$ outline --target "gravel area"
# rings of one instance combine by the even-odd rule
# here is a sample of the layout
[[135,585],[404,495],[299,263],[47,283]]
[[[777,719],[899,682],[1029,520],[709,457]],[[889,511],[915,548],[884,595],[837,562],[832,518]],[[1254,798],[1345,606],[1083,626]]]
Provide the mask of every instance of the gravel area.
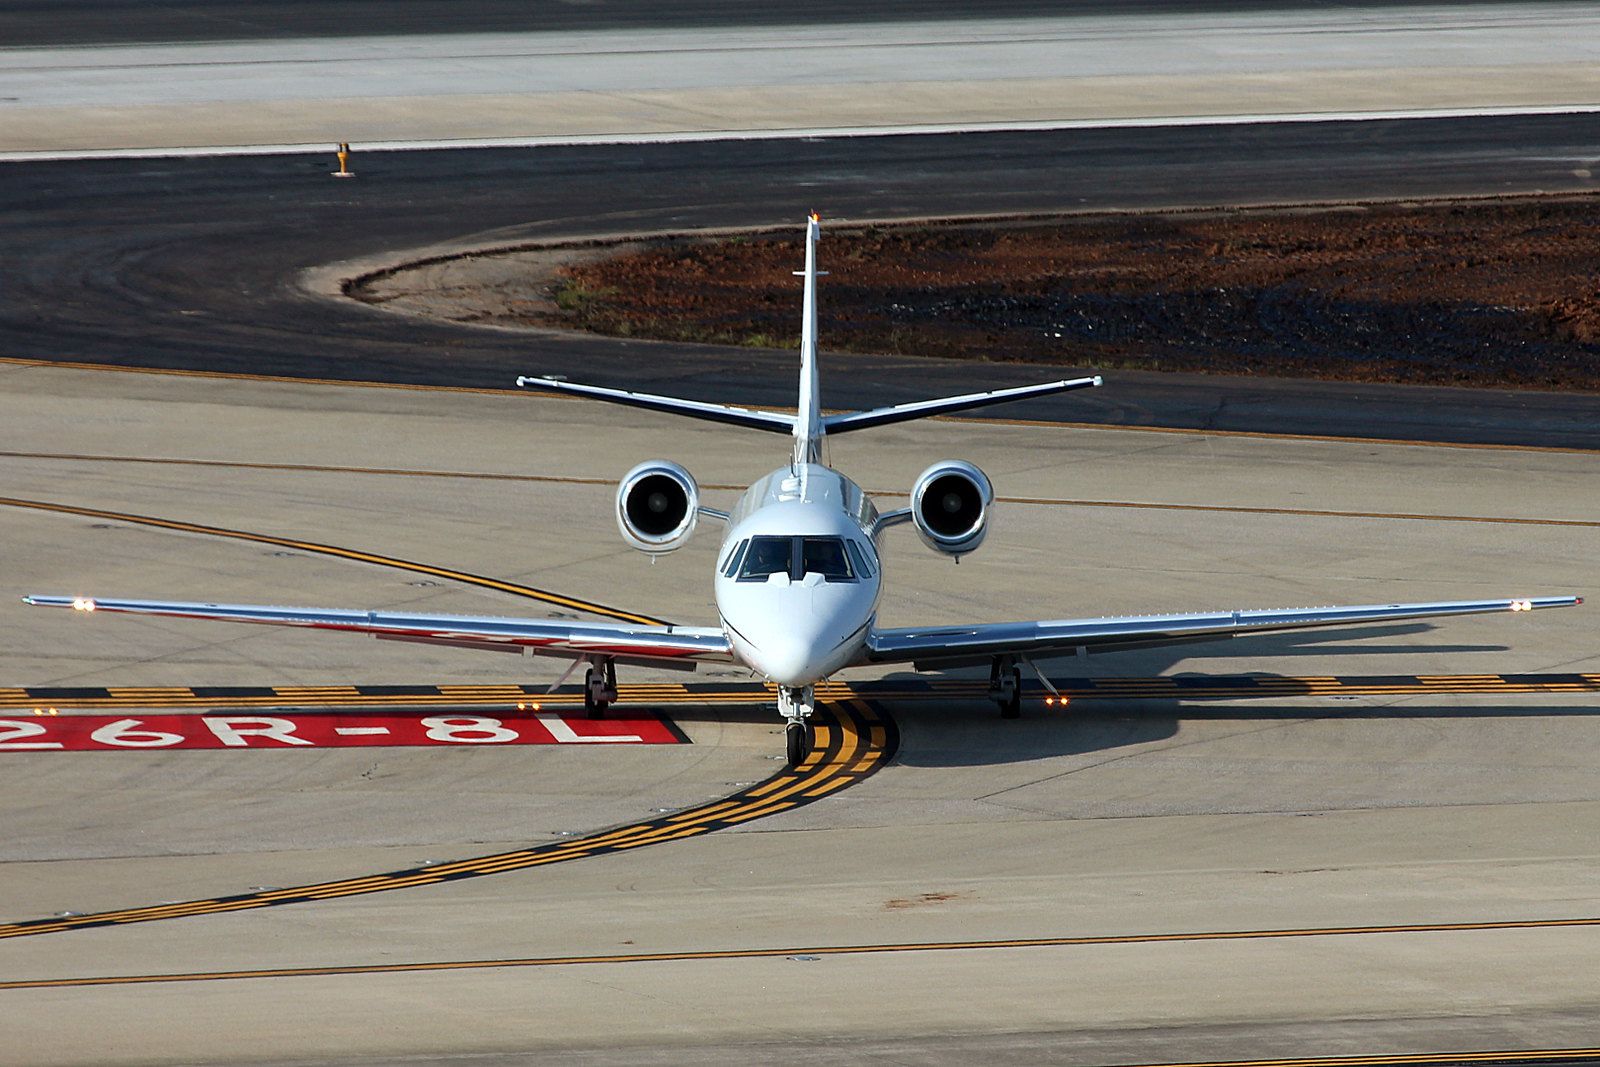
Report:
[[[828,227],[823,242],[822,337],[829,350],[1051,363],[1081,368],[1134,368],[1369,381],[1600,391],[1600,198],[1562,197],[1156,214],[1102,214],[995,222]],[[797,232],[634,242],[604,256],[594,247],[506,251],[393,270],[346,286],[351,296],[417,313],[498,326],[579,329],[611,335],[779,348],[797,345],[800,238]]]

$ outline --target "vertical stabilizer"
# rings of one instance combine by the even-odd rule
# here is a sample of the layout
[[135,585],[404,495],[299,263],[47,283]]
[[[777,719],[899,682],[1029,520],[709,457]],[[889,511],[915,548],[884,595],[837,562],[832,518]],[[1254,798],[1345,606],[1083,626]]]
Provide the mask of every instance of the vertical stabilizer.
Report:
[[820,463],[824,427],[822,418],[816,345],[817,339],[817,305],[816,282],[819,275],[816,264],[816,247],[820,234],[820,218],[813,212],[807,219],[804,271],[795,272],[803,277],[803,315],[800,352],[801,361],[797,415],[794,425],[794,463]]

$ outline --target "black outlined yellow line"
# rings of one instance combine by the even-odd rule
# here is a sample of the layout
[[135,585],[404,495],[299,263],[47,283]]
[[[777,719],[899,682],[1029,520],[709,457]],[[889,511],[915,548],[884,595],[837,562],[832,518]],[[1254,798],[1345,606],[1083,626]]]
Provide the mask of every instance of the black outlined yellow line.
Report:
[[664,625],[661,620],[531,587],[447,568],[329,545],[270,535],[147,516],[27,499],[0,497],[0,506],[23,508],[147,526],[180,532],[232,539],[270,545],[432,576],[508,593],[575,610],[642,625]]
[[[144,984],[491,969],[758,959],[794,956],[833,956],[1138,945],[1184,942],[1228,941],[1554,929],[1600,926],[1600,917],[1566,919],[1220,931],[906,943],[862,944],[545,957],[486,959],[136,975],[0,981],[0,990],[102,985]],[[1270,1061],[1289,1063],[1322,1061]]]
[[[472,707],[502,709],[507,715],[544,708],[581,707],[582,693],[569,689],[551,694],[536,684],[503,683],[482,685],[206,687],[0,687],[0,711],[54,712],[169,708],[209,710],[276,708],[381,709]],[[1107,679],[1057,679],[1052,682],[1069,705],[1083,700],[1214,700],[1453,695],[1527,695],[1600,692],[1600,674],[1565,674],[1407,676],[1193,676]],[[673,683],[644,683],[619,686],[619,701],[624,705],[745,705],[775,699],[775,689],[765,684],[710,685]],[[910,702],[985,699],[989,686],[981,680],[932,680],[919,684],[896,682],[824,683],[817,688],[822,699]]]
[[893,722],[865,701],[849,700],[819,705],[816,723],[817,746],[804,761],[726,798],[641,822],[549,844],[433,865],[321,883],[163,905],[0,924],[0,939],[246,910],[398,890],[527,869],[625,851],[709,833],[805,805],[871,776],[891,759],[899,740]]
[[[1225,675],[1134,678],[1057,678],[1051,682],[1069,704],[1084,700],[1162,699],[1167,700],[1230,700],[1305,697],[1411,696],[1484,694],[1491,695],[1543,694],[1600,692],[1600,673],[1568,673],[1562,674],[1339,676],[1315,676]],[[894,688],[867,683],[854,686],[851,691],[871,699],[894,700],[979,698],[988,694],[988,683],[977,680],[939,680],[919,686],[896,683]],[[1034,695],[1044,695],[1031,686],[1025,688]]]
[[[831,699],[839,690],[820,686],[816,749],[804,761],[728,798],[664,818],[557,843],[483,857],[327,883],[166,905],[0,925],[1,938],[242,910],[428,885],[579,859],[707,833],[808,803],[873,774],[893,756],[899,738],[892,721],[864,701]],[[660,620],[492,578],[319,543],[158,518],[48,502],[0,497],[0,505],[75,515],[203,535],[262,543],[449,579],[643,625],[664,625]],[[265,698],[246,706],[337,706],[334,702],[374,701],[355,686],[273,687]],[[439,698],[460,704],[470,691],[503,705],[527,686],[430,687]],[[163,693],[142,687],[126,691],[103,689],[103,703],[158,700]],[[80,707],[88,706],[89,690],[57,690]],[[189,697],[208,706],[219,706],[208,690],[190,688]],[[13,701],[20,695],[28,707],[30,689],[0,690],[0,700]],[[691,699],[681,686],[676,689],[680,701]]]

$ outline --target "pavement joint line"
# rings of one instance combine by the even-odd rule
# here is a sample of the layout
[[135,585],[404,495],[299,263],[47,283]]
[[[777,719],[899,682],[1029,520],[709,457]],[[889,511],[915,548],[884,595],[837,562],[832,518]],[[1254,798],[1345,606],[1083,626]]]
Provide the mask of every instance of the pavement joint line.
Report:
[[[998,496],[997,502],[1032,506],[1181,511],[1229,514],[1275,515],[1304,517],[1359,518],[1406,521],[1552,526],[1600,529],[1600,520],[1552,519],[1515,516],[1489,516],[1231,505],[1012,496]],[[538,483],[612,486],[612,479],[548,475],[506,474],[490,472],[472,472],[190,459],[186,458],[153,458],[0,451],[0,457],[123,463],[135,463],[275,471],[504,480]],[[706,483],[701,488],[735,491],[745,487],[732,484]],[[900,490],[871,490],[873,496],[904,496]]]
[[1557,1061],[1562,1063],[1600,1060],[1600,1047],[1587,1048],[1449,1053],[1351,1055],[1347,1056],[1289,1059],[1211,1061],[1180,1063],[1146,1064],[1142,1067],[1386,1067],[1402,1065],[1436,1064],[1443,1065],[1488,1063]]
[[[962,421],[985,425],[1130,432],[1347,444],[1375,444],[1435,448],[1590,455],[1600,450],[1585,447],[1474,442],[1457,442],[1437,440],[1284,433],[1258,431],[1022,419],[974,416],[934,416],[936,421]],[[583,399],[519,389],[438,385],[414,383],[332,379],[171,368],[125,366],[115,364],[0,356],[0,365],[98,372],[160,375],[284,384],[457,393],[471,395],[510,396],[584,404]]]
[[[460,970],[785,958],[794,955],[836,956],[897,953],[1062,948],[1216,941],[1522,930],[1600,926],[1600,917],[1367,926],[1048,937],[1043,938],[675,951],[651,953],[489,959],[109,976],[33,979],[0,981],[0,991],[69,987],[428,972]],[[1436,1054],[1407,1057],[1354,1057],[1149,1065],[1153,1067],[1321,1067],[1328,1065],[1402,1062],[1415,1063],[1452,1063],[1466,1054]],[[1520,1054],[1529,1058],[1557,1053],[1551,1050]],[[1600,1056],[1600,1048],[1577,1051]]]

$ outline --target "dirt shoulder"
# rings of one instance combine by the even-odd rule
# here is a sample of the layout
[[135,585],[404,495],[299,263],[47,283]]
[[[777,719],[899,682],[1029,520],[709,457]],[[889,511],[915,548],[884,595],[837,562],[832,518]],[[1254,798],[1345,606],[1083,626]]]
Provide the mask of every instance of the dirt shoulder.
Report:
[[[1600,391],[1600,198],[1564,196],[1433,203],[1154,214],[1105,214],[999,222],[825,227],[821,259],[830,274],[821,288],[823,341],[828,350],[1046,363],[1081,368],[1127,368],[1369,381]],[[505,327],[576,329],[610,335],[780,348],[798,344],[799,280],[790,273],[803,259],[798,224],[792,234],[682,238],[513,250],[438,259],[357,279],[344,290],[357,299],[431,317]]]

